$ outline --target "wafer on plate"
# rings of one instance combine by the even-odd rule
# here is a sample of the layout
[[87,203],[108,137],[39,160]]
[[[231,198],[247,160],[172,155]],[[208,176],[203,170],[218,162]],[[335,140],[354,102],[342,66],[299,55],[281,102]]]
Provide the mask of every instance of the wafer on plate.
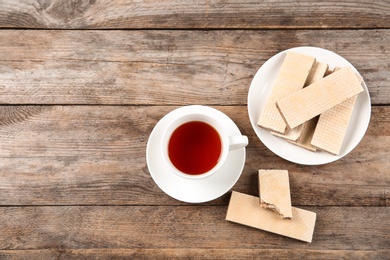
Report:
[[[308,139],[308,135],[313,134],[308,131],[313,125],[313,123],[315,127],[315,123],[318,119],[313,117],[312,122],[306,122],[292,129],[288,129],[285,134],[283,134],[272,132],[271,133],[276,136],[283,138],[287,140],[292,141],[294,141],[290,143],[299,143],[300,141],[298,140],[304,140]],[[328,65],[324,63],[319,62],[315,62],[306,80],[304,87],[305,87],[313,83],[318,80],[323,78],[328,69]],[[315,149],[313,146],[312,148],[309,141],[310,150]],[[304,148],[305,146],[306,148],[306,144],[302,144]],[[305,124],[310,124],[306,127]],[[301,136],[304,134],[306,136]],[[302,131],[305,130],[304,132]]]
[[326,151],[335,155],[339,155],[342,145],[349,123],[356,100],[357,96],[353,96],[355,97],[350,98],[331,109],[321,114],[318,121],[314,134],[311,141],[311,145],[320,149]]
[[[335,155],[339,154],[344,140],[348,125],[352,115],[352,112],[356,102],[357,96],[355,96],[345,101],[325,112],[321,114],[318,120],[318,124],[315,132],[313,131],[311,140],[307,140],[306,141],[306,145],[310,141],[310,147],[316,147],[321,150],[326,151]],[[355,75],[361,83],[363,80],[360,75]],[[340,67],[336,67],[333,71],[336,71],[340,69]]]
[[271,94],[262,112],[258,121],[258,126],[280,133],[285,133],[286,128],[286,124],[280,114],[276,106],[276,102],[303,88],[304,84],[315,61],[314,57],[309,56],[293,52],[287,52],[275,82],[272,88]]
[[314,147],[311,143],[317,124],[319,117],[317,116],[304,123],[302,129],[300,137],[295,141],[287,140],[289,142],[313,152],[317,151],[316,147]]
[[353,70],[349,66],[341,69],[299,91],[296,92],[287,97],[277,102],[277,106],[281,115],[289,128],[293,128],[328,110],[346,100],[347,99],[352,97],[363,91],[363,89]]

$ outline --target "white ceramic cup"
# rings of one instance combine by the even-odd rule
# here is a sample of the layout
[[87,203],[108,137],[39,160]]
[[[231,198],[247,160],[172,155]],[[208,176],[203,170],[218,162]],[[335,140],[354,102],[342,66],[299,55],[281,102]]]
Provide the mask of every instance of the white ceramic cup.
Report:
[[[220,120],[216,117],[209,115],[205,113],[195,112],[189,112],[174,119],[169,123],[162,136],[162,141],[161,145],[163,157],[164,160],[169,167],[171,171],[180,176],[185,178],[194,179],[200,179],[208,177],[217,172],[220,168],[225,162],[227,158],[230,151],[244,147],[248,144],[248,140],[247,136],[241,135],[233,136],[229,136],[226,131],[224,126]],[[220,156],[218,161],[214,167],[208,171],[200,174],[188,174],[177,169],[171,161],[169,155],[168,148],[171,136],[176,129],[180,126],[186,123],[194,121],[198,121],[206,123],[211,126],[216,130],[219,135],[221,143],[221,151]]]

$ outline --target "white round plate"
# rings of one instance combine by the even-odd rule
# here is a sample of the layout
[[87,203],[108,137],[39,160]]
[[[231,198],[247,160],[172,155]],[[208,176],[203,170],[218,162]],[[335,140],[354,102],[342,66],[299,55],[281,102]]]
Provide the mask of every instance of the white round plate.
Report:
[[318,62],[328,63],[330,69],[337,67],[351,66],[358,74],[359,72],[347,60],[335,53],[321,48],[313,47],[297,47],[280,52],[265,62],[257,72],[251,83],[248,95],[248,112],[252,126],[257,135],[264,145],[277,155],[289,161],[300,164],[307,165],[317,165],[329,163],[337,160],[346,155],[354,149],[363,137],[367,129],[370,120],[371,110],[371,103],[369,93],[366,84],[363,82],[364,91],[358,95],[356,102],[340,153],[336,156],[322,151],[312,152],[300,147],[293,145],[282,139],[274,136],[268,131],[259,127],[257,123],[259,117],[271,92],[272,87],[285,56],[285,52],[292,51],[312,56],[314,56]]
[[168,195],[180,201],[192,203],[200,203],[210,201],[223,195],[232,188],[239,178],[243,170],[246,156],[245,151],[245,147],[230,152],[225,162],[219,170],[211,176],[201,179],[187,179],[179,176],[170,170],[163,158],[161,148],[161,140],[163,132],[170,121],[188,111],[197,112],[207,112],[208,114],[217,116],[223,123],[226,129],[228,135],[241,135],[241,133],[233,121],[223,113],[213,108],[205,106],[193,105],[195,106],[187,106],[176,109],[167,114],[157,123],[149,137],[146,152],[146,159],[148,168],[151,175],[156,184]]

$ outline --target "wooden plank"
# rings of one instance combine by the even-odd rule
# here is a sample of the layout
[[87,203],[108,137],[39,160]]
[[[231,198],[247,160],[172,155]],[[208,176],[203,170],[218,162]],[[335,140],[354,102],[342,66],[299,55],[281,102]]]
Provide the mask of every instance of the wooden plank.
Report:
[[100,28],[104,29],[143,28],[254,28],[354,28],[388,28],[390,19],[390,6],[385,0],[374,5],[369,0],[352,1],[340,1],[318,2],[308,0],[297,3],[292,1],[281,1],[276,4],[272,0],[255,2],[247,0],[223,2],[217,1],[182,1],[178,0],[162,1],[122,1],[118,0],[112,1],[103,0],[83,1],[62,1],[58,0],[46,1],[33,0],[29,1],[15,1],[10,0],[0,2],[0,27],[7,28],[52,28],[75,29]]
[[390,30],[272,30],[254,31],[250,30],[182,31],[178,30],[158,31],[60,31],[2,30],[0,34],[0,104],[98,104],[171,105],[198,104],[221,105],[244,105],[247,101],[248,88],[256,72],[265,61],[280,51],[293,47],[307,45],[322,47],[340,54],[350,61],[360,72],[368,85],[373,104],[390,104],[390,87],[387,74],[390,69]]
[[[176,107],[163,106],[0,106],[0,205],[92,205],[96,204],[113,205],[179,205],[183,204],[164,194],[153,181],[147,168],[145,158],[145,151],[148,137],[157,121]],[[256,136],[249,122],[246,106],[215,106],[234,120],[243,134],[249,137],[246,162],[243,174],[235,186],[235,190],[248,194],[258,194],[258,170],[279,168],[289,170],[292,206],[309,205],[338,205],[385,206],[389,205],[390,191],[389,159],[390,141],[390,107],[386,106],[373,107],[371,124],[366,135],[356,149],[339,161],[317,167],[303,166],[288,162],[278,157],[266,148]],[[225,195],[218,199],[208,203],[214,205],[227,205],[229,196]]]
[[178,259],[257,259],[261,258],[274,259],[279,259],[314,258],[319,260],[326,259],[360,259],[364,260],[379,259],[385,259],[390,254],[390,250],[321,250],[299,249],[252,249],[244,248],[240,249],[236,248],[231,249],[217,248],[219,249],[210,248],[206,249],[190,248],[165,248],[157,249],[139,248],[135,249],[121,248],[116,248],[102,249],[69,249],[25,250],[0,250],[0,258],[25,260],[36,259],[47,259],[51,260],[66,259],[135,259]]
[[[2,236],[0,236],[0,250],[42,249],[54,248],[67,249],[114,248],[147,248],[151,249],[172,248],[218,248],[235,249],[239,248],[270,249],[307,249],[307,244],[271,233],[240,225],[224,220],[228,207],[212,206],[155,206],[65,206],[51,207],[0,207],[0,223],[2,223]],[[313,241],[310,245],[310,250],[388,250],[390,226],[388,220],[390,212],[390,207],[304,207],[306,209],[317,213],[317,218]]]

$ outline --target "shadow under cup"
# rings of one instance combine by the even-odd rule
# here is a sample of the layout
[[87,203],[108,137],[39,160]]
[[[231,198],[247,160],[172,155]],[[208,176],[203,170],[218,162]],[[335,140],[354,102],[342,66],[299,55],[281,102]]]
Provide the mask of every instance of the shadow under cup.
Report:
[[198,179],[207,177],[215,173],[224,164],[230,149],[235,148],[243,147],[248,143],[247,136],[239,136],[229,137],[221,124],[216,119],[204,114],[188,114],[173,120],[168,126],[163,135],[162,142],[162,151],[165,162],[173,172],[182,177],[192,179]]

